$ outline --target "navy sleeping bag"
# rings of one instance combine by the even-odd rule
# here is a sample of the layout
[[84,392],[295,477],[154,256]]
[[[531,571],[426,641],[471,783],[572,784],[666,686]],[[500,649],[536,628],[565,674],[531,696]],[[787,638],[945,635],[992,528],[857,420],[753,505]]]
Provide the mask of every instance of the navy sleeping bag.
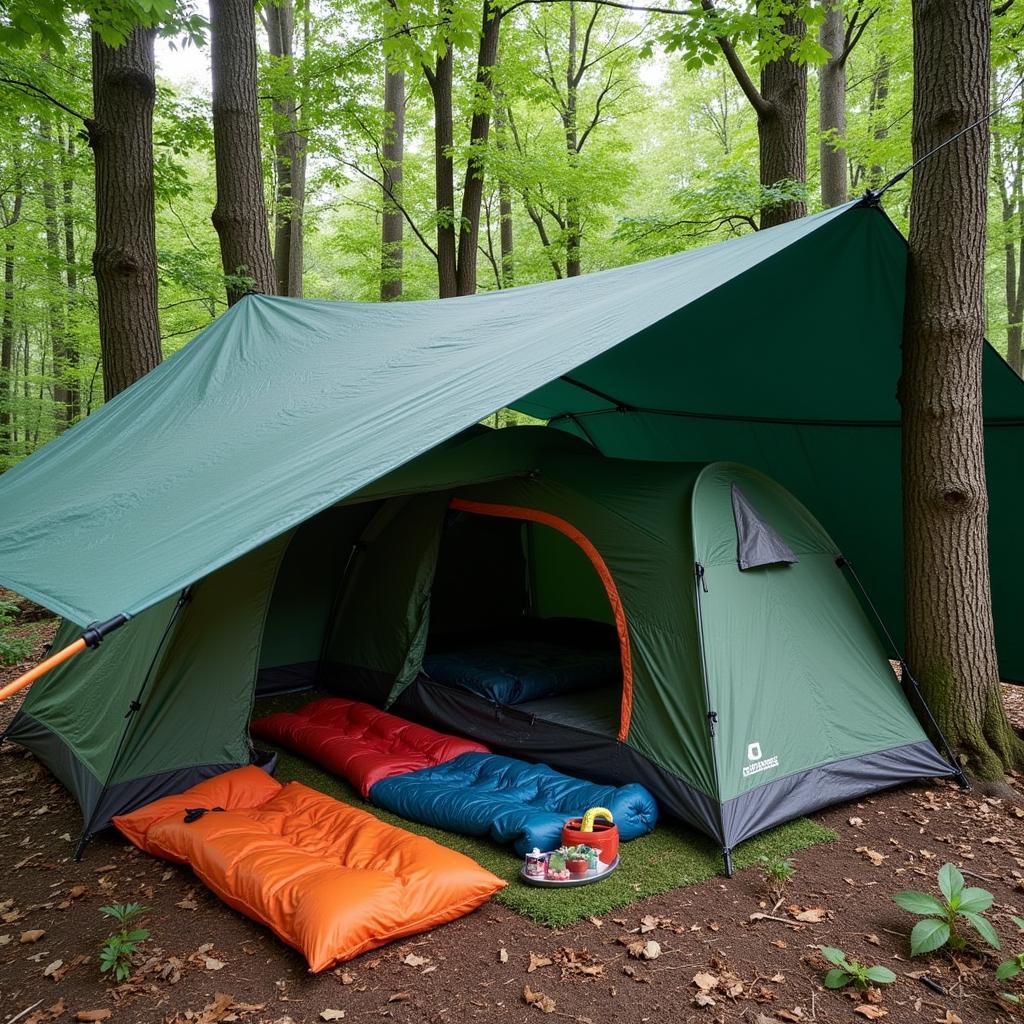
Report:
[[502,639],[429,654],[424,658],[423,671],[428,678],[446,685],[457,686],[496,702],[512,705],[545,697],[621,684],[622,675],[620,658],[617,649],[592,649],[532,639]]
[[611,810],[622,840],[629,841],[654,829],[658,815],[657,803],[648,791],[637,783],[619,787],[598,785],[556,772],[547,766],[492,754],[466,753],[447,763],[378,781],[369,793],[371,802],[409,820],[450,831],[475,836],[489,835],[500,844],[511,844],[521,856],[536,847],[545,852],[560,846],[562,826],[569,818],[580,817],[590,808],[598,806]]

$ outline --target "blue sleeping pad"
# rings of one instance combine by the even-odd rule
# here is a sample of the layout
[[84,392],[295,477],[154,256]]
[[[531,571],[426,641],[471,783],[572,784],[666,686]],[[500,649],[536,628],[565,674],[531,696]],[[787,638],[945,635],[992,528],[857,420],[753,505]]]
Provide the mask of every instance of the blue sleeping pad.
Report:
[[570,818],[582,816],[588,809],[598,806],[611,810],[622,840],[627,841],[652,831],[659,817],[656,801],[644,787],[635,783],[619,787],[598,785],[556,772],[548,767],[494,754],[466,753],[447,763],[378,781],[370,790],[371,802],[409,820],[450,831],[475,836],[489,835],[500,844],[511,844],[520,856],[536,847],[545,852],[560,846],[562,826]]

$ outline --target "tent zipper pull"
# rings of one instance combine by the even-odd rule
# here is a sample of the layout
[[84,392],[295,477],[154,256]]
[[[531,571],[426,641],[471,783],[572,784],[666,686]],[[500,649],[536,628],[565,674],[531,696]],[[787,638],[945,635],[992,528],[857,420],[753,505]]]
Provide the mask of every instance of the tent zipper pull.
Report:
[[716,726],[718,721],[718,716],[716,711],[709,711],[707,717],[710,737],[714,738],[716,730]]
[[708,593],[708,587],[706,583],[704,566],[700,562],[695,562],[695,572],[699,585],[704,593]]

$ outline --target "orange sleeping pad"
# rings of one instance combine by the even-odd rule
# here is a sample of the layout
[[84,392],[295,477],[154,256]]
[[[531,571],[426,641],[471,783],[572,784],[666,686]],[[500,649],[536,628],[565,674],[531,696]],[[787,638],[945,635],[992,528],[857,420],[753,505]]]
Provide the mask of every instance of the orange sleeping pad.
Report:
[[202,782],[181,794],[162,798],[130,814],[113,818],[118,829],[142,850],[171,861],[188,864],[209,889],[233,908],[270,927],[282,940],[303,953],[314,973],[401,937],[424,931],[472,912],[506,883],[467,857],[427,839],[389,825],[367,813],[294,781],[282,786],[256,766],[232,770]]

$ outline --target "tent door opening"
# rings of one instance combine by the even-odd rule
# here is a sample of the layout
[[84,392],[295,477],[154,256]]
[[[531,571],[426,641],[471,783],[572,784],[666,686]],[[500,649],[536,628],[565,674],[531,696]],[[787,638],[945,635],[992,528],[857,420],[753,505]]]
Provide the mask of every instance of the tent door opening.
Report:
[[547,514],[511,506],[482,505],[454,499],[447,514],[431,595],[430,627],[422,671],[431,681],[465,690],[527,715],[613,737],[621,731],[625,670],[630,662],[624,617],[614,582],[593,547],[571,524]]

